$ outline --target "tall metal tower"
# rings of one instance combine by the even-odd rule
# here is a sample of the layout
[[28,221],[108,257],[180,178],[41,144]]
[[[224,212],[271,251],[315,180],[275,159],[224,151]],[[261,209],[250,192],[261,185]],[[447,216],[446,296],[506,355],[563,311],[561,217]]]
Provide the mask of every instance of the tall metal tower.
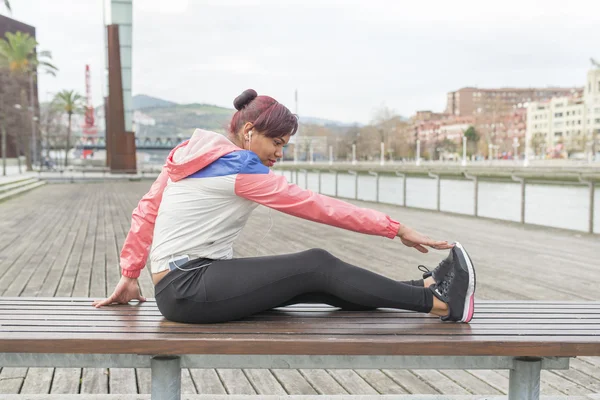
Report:
[[86,93],[86,98],[85,119],[83,127],[83,132],[85,136],[92,135],[97,135],[97,128],[95,125],[95,119],[93,103],[91,89],[91,73],[90,66],[86,65],[85,71]]

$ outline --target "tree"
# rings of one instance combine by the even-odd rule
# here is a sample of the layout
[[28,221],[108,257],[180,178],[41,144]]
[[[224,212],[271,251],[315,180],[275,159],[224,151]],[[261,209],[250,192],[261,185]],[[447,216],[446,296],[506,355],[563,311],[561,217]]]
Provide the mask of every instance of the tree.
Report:
[[531,145],[533,149],[535,154],[537,154],[539,149],[539,155],[544,155],[545,153],[546,135],[542,133],[538,132],[535,132],[531,140]]
[[469,126],[467,130],[464,133],[465,138],[466,136],[467,141],[467,145],[471,150],[471,154],[475,151],[477,151],[477,143],[478,143],[480,139],[480,135],[479,134],[476,130],[474,126]]
[[61,149],[65,147],[66,128],[62,122],[63,111],[56,103],[54,99],[49,103],[44,103],[40,104],[40,134],[44,140],[44,146],[46,150],[45,156],[42,157],[49,161],[51,157],[50,149],[51,150]]
[[64,166],[67,167],[68,163],[68,152],[70,148],[70,138],[72,130],[72,118],[73,114],[83,112],[83,96],[73,91],[64,90],[56,94],[54,101],[61,110],[68,115],[68,123],[66,139],[65,156],[65,161]]
[[12,10],[10,5],[10,1],[8,0],[4,0],[4,4],[5,8],[10,12],[8,13],[12,13]]
[[[56,74],[57,68],[49,62],[51,55],[49,51],[43,51],[38,54],[36,53],[37,41],[27,33],[19,32],[14,33],[7,32],[5,40],[0,40],[0,69],[4,69],[8,71],[10,75],[18,84],[21,94],[20,106],[24,113],[30,109],[29,123],[33,124],[33,118],[35,114],[34,107],[33,89],[34,81],[37,77],[37,70],[39,66],[46,72],[52,75]],[[24,126],[24,131],[20,133],[18,140],[23,140],[28,170],[32,170],[31,154],[30,149],[30,141],[27,126]],[[27,100],[26,91],[27,83],[29,83],[29,100]]]

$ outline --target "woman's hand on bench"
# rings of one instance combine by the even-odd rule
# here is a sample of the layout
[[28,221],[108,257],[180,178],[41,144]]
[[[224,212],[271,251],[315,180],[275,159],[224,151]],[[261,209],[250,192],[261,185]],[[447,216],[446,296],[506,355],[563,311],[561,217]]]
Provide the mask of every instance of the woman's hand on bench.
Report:
[[454,244],[450,244],[446,241],[436,241],[432,239],[427,236],[420,233],[411,228],[404,225],[401,225],[397,235],[401,240],[403,244],[409,247],[412,247],[419,251],[423,253],[427,253],[428,249],[424,246],[427,246],[439,250],[451,249]]
[[120,304],[126,304],[132,300],[137,300],[140,302],[145,302],[146,298],[141,295],[138,283],[136,278],[130,278],[122,275],[121,278],[111,296],[103,300],[95,300],[92,305],[97,308],[115,303]]

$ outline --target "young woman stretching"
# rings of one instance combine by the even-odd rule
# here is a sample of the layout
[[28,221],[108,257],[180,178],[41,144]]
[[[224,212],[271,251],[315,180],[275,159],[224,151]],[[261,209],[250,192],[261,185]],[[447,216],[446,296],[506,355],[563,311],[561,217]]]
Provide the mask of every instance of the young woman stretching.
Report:
[[[190,323],[213,323],[234,320],[276,307],[298,303],[325,303],[347,310],[370,310],[381,307],[403,309],[438,315],[445,321],[469,322],[474,314],[475,268],[461,244],[433,240],[377,211],[360,207],[289,184],[283,176],[276,175],[269,169],[282,155],[282,148],[298,130],[297,117],[270,96],[259,96],[250,88],[235,99],[234,106],[238,110],[231,119],[229,137],[197,128],[190,139],[177,146],[170,154],[158,178],[133,212],[131,227],[121,252],[122,277],[111,297],[93,302],[95,307],[144,299],[140,294],[137,278],[144,267],[149,253],[157,304],[161,313],[169,320]],[[252,212],[259,204],[297,217],[362,233],[390,238],[399,237],[403,244],[425,253],[428,247],[440,250],[450,249],[449,255],[432,271],[425,270],[422,280],[400,282],[347,263],[319,248],[298,253],[246,258],[233,258],[233,244]]]

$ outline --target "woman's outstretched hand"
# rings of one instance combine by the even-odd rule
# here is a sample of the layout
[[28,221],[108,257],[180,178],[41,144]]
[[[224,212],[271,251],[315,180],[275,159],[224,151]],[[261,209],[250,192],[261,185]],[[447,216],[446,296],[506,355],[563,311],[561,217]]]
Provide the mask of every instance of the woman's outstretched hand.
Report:
[[137,280],[137,278],[130,278],[122,275],[121,278],[111,296],[103,300],[95,300],[92,305],[97,308],[115,303],[120,304],[125,304],[132,300],[137,300],[140,302],[146,301],[146,298],[141,295]]
[[427,246],[439,250],[451,249],[454,245],[450,244],[446,241],[436,241],[406,226],[402,225],[399,230],[397,235],[401,240],[403,244],[409,247],[412,247],[419,251],[426,254],[429,250],[424,246]]

